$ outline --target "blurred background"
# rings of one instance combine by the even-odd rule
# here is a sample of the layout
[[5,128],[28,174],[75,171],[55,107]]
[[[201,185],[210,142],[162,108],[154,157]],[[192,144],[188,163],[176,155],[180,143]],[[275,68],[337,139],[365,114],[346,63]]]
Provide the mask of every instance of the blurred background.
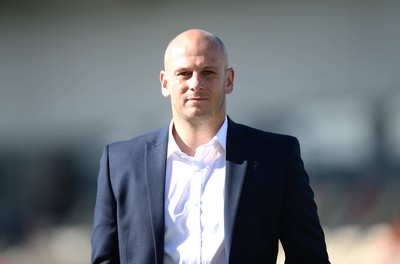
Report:
[[321,222],[325,230],[332,263],[351,264],[400,263],[400,1],[393,0],[283,1],[135,1],[38,1],[2,0],[0,7],[0,264],[77,264],[90,263],[90,237],[99,160],[102,149],[107,143],[132,137],[167,124],[171,118],[169,101],[162,97],[158,80],[166,45],[177,34],[189,28],[203,28],[217,35],[225,42],[236,77],[234,93],[228,96],[228,113],[233,120],[273,132],[296,135],[301,142],[303,158],[316,196]]

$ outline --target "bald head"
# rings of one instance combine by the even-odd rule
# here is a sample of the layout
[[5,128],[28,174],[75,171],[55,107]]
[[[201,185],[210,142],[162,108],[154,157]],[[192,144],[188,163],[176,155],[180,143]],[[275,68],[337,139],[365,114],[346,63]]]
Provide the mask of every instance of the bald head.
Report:
[[165,52],[164,61],[164,66],[166,70],[169,61],[172,57],[176,57],[185,52],[190,53],[194,56],[198,55],[197,53],[201,52],[212,51],[217,51],[221,57],[221,58],[225,63],[226,68],[228,64],[228,59],[226,49],[222,41],[216,36],[206,31],[199,29],[192,29],[185,31],[174,38],[169,44]]

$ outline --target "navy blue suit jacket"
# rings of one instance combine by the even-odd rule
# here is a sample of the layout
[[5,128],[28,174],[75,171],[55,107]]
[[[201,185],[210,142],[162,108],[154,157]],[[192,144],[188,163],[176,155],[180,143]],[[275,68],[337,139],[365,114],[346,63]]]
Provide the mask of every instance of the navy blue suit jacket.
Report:
[[[299,144],[297,138],[265,132],[235,123],[228,119],[224,222],[225,220],[225,246],[228,263],[276,263],[278,248],[278,239],[282,242],[285,252],[286,263],[329,263],[323,232],[318,219],[317,210],[309,183],[309,179],[300,156]],[[92,237],[92,263],[109,263],[162,264],[164,251],[164,191],[167,147],[168,143],[168,126],[128,141],[113,143],[105,148],[101,159]]]

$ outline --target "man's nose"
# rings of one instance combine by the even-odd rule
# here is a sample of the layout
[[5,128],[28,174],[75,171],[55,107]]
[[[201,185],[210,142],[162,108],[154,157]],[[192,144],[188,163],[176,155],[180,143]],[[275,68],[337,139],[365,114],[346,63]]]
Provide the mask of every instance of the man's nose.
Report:
[[190,89],[192,89],[196,90],[200,88],[201,86],[201,79],[199,74],[194,72],[193,73],[191,77],[188,81],[189,90]]

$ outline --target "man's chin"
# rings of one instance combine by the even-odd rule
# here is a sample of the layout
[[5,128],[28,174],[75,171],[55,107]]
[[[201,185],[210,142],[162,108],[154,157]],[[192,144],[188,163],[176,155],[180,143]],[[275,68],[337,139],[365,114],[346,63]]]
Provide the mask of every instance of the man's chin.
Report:
[[191,121],[195,122],[198,121],[208,120],[210,118],[210,114],[208,113],[203,112],[199,111],[195,111],[197,112],[188,113],[186,116],[186,120],[190,122]]

